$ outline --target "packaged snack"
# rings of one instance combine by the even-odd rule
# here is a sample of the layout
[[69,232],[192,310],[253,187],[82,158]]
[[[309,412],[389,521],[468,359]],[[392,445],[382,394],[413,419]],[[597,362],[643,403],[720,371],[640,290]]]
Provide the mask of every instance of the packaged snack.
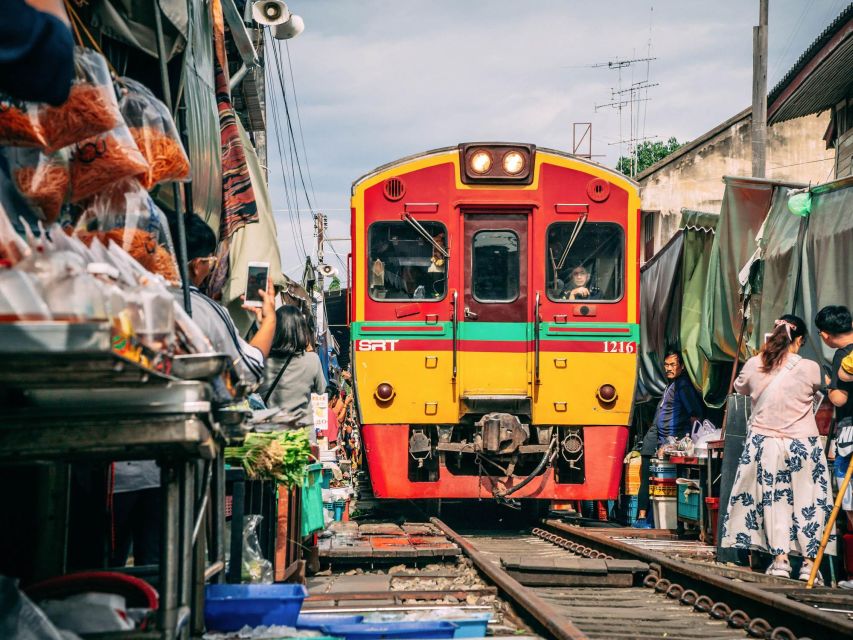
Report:
[[0,95],[0,146],[27,147],[35,147],[39,148],[45,146],[45,139],[39,119],[38,104],[30,103],[15,100],[9,97]]
[[67,150],[63,150],[51,155],[45,155],[37,149],[30,149],[9,147],[4,150],[15,186],[21,194],[45,221],[52,223],[58,218],[63,204],[69,195],[70,179],[68,156]]
[[175,181],[187,181],[190,177],[190,163],[177,131],[174,121],[166,105],[155,97],[144,85],[131,79],[122,78],[123,88],[119,106],[124,119],[136,144],[148,163],[150,169],[140,180],[146,189],[152,189],[157,183]]
[[86,204],[86,208],[78,221],[73,233],[89,246],[96,237],[106,245],[110,240],[123,249],[147,270],[161,276],[170,284],[177,285],[181,282],[174,250],[165,214],[157,207],[147,192],[136,179],[124,181],[105,189]]
[[121,116],[106,61],[102,55],[92,50],[77,46],[74,54],[76,75],[66,102],[57,107],[42,105],[39,118],[45,141],[46,152],[52,153],[62,148],[113,129],[121,123]]
[[71,195],[71,202],[80,202],[123,180],[137,176],[144,176],[148,170],[148,165],[133,140],[126,126],[123,124],[110,131],[76,143],[71,151],[70,163]]

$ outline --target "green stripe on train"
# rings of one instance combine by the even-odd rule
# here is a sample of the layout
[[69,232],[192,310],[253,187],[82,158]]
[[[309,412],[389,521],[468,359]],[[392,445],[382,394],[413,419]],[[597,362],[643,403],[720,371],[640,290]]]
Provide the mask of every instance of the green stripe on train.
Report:
[[[552,340],[599,341],[606,339],[639,342],[639,325],[626,323],[581,322],[571,323],[544,323],[540,323],[540,339],[544,341]],[[438,339],[446,339],[452,337],[452,323],[448,321],[435,323],[397,321],[391,322],[372,321],[351,323],[351,334],[354,339],[380,339],[393,336],[398,339],[408,338],[421,340]],[[457,339],[486,341],[490,340],[511,341],[522,341],[531,340],[533,336],[533,323],[483,322],[459,322]],[[589,329],[597,329],[596,333],[590,333]],[[559,331],[549,334],[552,328]]]

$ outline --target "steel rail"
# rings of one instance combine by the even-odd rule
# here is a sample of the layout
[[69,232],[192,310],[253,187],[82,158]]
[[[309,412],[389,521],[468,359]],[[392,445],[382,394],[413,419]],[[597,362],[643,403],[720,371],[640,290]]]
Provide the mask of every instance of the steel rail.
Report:
[[474,547],[467,539],[457,533],[435,516],[429,520],[462,549],[463,553],[471,559],[477,568],[491,580],[502,594],[532,617],[557,640],[584,640],[588,637],[570,620],[557,611],[554,607],[510,576],[502,569]]
[[737,582],[703,571],[696,567],[663,554],[639,548],[608,537],[604,531],[597,533],[570,526],[556,520],[543,520],[543,527],[566,537],[581,541],[586,545],[619,557],[631,557],[659,566],[661,582],[680,585],[685,589],[697,592],[713,600],[734,602],[752,618],[764,618],[778,625],[784,625],[799,637],[826,638],[853,638],[853,622],[841,616],[829,614],[813,607],[761,589],[744,582]]

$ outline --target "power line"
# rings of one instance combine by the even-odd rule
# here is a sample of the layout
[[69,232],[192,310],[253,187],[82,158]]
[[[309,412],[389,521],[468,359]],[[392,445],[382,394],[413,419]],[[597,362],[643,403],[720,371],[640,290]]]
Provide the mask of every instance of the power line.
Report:
[[[294,209],[291,199],[287,176],[285,169],[285,154],[282,149],[283,145],[281,131],[278,114],[276,95],[274,92],[270,92],[270,100],[272,119],[273,121],[276,145],[279,156],[279,161],[288,209]],[[303,261],[307,255],[299,221],[294,219],[294,214],[288,211],[288,216],[294,240],[296,250]]]
[[298,127],[302,146],[303,153],[305,157],[306,167],[306,171],[308,175],[308,179],[311,189],[313,199],[316,203],[317,200],[310,168],[310,163],[304,137],[304,130],[301,121],[301,117],[298,98],[295,84],[295,80],[289,50],[289,44],[285,40],[285,46],[290,74],[291,83],[296,111]]

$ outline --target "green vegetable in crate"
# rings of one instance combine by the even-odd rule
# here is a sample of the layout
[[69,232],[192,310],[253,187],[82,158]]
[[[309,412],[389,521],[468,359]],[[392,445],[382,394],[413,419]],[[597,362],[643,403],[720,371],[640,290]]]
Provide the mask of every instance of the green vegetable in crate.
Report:
[[256,433],[248,434],[243,444],[238,447],[226,447],[225,456],[227,462],[241,465],[251,480],[274,480],[288,487],[301,485],[304,474],[304,467],[311,460],[310,443],[305,430],[288,430],[269,433]]

